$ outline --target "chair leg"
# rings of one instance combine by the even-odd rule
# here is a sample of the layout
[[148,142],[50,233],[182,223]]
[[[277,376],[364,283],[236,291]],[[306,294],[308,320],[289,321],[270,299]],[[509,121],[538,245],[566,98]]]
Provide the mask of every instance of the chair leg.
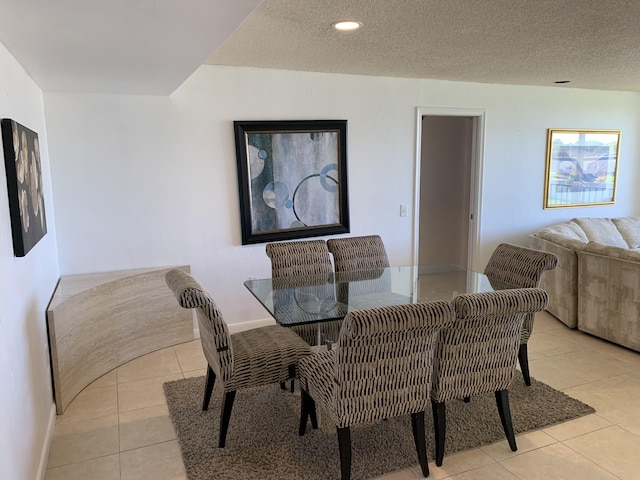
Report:
[[518,354],[518,358],[524,381],[527,386],[531,386],[531,381],[530,377],[528,361],[528,352],[527,343],[521,343]]
[[306,430],[306,426],[310,412],[310,401],[312,401],[310,395],[303,389],[301,389],[301,410],[299,428],[299,436],[303,436]]
[[291,365],[289,365],[288,369],[288,373],[291,380],[290,388],[290,392],[294,394],[295,388],[296,367],[295,363]]
[[429,473],[426,450],[426,444],[424,424],[424,411],[411,414],[412,424],[412,431],[420,465],[424,477],[428,477]]
[[495,391],[496,401],[502,425],[510,447],[512,451],[517,451],[517,447],[513,429],[509,403],[508,390]]
[[350,480],[351,472],[351,447],[350,426],[345,427],[337,427],[337,431],[340,455],[341,480]]
[[436,402],[432,400],[432,405],[435,439],[436,463],[437,466],[442,466],[444,454],[446,431],[446,413],[445,402]]
[[312,427],[314,429],[318,429],[318,425],[316,411],[316,407],[315,402],[312,397],[309,396],[310,404],[310,415]]
[[216,376],[214,372],[210,366],[208,366],[206,378],[204,398],[202,408],[203,411],[206,411],[210,402],[211,397],[215,382]]
[[299,435],[303,436],[306,430],[306,427],[309,416],[311,417],[312,428],[317,429],[318,427],[315,406],[315,402],[305,389],[301,389],[301,412],[299,428]]
[[236,391],[230,391],[225,394],[222,405],[221,417],[220,421],[219,444],[219,448],[224,448],[226,440],[226,437],[230,419],[234,401],[236,393]]

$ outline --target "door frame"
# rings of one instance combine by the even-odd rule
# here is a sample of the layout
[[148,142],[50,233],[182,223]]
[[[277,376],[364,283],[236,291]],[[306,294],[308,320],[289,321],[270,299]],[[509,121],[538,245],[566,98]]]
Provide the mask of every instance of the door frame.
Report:
[[479,242],[481,217],[483,165],[484,161],[484,145],[486,109],[476,109],[445,107],[416,107],[416,147],[415,154],[416,158],[414,172],[414,186],[413,251],[413,264],[419,260],[419,229],[420,207],[420,176],[422,156],[422,117],[427,116],[448,116],[469,117],[473,118],[470,175],[470,209],[468,251],[468,258],[466,268],[476,271],[482,270],[475,262],[479,255]]

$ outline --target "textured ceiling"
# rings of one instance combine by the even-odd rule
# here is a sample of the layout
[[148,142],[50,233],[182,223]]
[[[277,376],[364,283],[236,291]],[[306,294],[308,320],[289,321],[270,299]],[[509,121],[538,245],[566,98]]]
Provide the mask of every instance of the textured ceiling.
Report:
[[[555,80],[572,80],[568,87],[640,91],[640,0],[264,0],[0,0],[0,40],[44,91],[156,94],[170,94],[203,63],[325,72],[515,84],[552,85]],[[336,33],[329,25],[340,19],[359,19],[365,26],[358,32]]]
[[[297,0],[265,0],[206,62],[212,64],[262,67],[295,70],[401,77],[410,77],[506,84],[553,85],[556,80],[571,80],[564,88],[580,88],[640,91],[640,1],[609,0]],[[363,22],[363,28],[355,32],[337,32],[330,27],[334,21],[352,19]]]

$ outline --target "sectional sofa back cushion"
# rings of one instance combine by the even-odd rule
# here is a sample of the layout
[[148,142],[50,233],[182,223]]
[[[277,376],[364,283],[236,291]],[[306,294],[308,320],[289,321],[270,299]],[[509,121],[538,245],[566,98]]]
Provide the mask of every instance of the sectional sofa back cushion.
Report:
[[625,217],[621,218],[615,218],[611,220],[615,225],[630,249],[636,249],[640,248],[640,217]]
[[629,248],[627,243],[611,219],[607,218],[576,218],[571,221],[574,222],[582,228],[589,241],[611,246],[623,248]]
[[570,249],[581,249],[589,240],[584,232],[576,222],[572,220],[573,221],[553,225],[543,228],[536,232],[536,236],[540,238],[554,243]]

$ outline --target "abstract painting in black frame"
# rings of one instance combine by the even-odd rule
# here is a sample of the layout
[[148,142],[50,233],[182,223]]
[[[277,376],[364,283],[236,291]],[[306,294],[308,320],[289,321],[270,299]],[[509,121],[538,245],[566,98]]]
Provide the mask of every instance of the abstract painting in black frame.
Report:
[[11,119],[2,119],[1,124],[7,182],[14,251],[16,257],[23,257],[30,251],[47,232],[42,185],[42,176],[39,141],[37,133]]
[[240,203],[242,244],[250,244],[349,232],[349,218],[346,158],[346,120],[292,120],[288,121],[234,121]]

